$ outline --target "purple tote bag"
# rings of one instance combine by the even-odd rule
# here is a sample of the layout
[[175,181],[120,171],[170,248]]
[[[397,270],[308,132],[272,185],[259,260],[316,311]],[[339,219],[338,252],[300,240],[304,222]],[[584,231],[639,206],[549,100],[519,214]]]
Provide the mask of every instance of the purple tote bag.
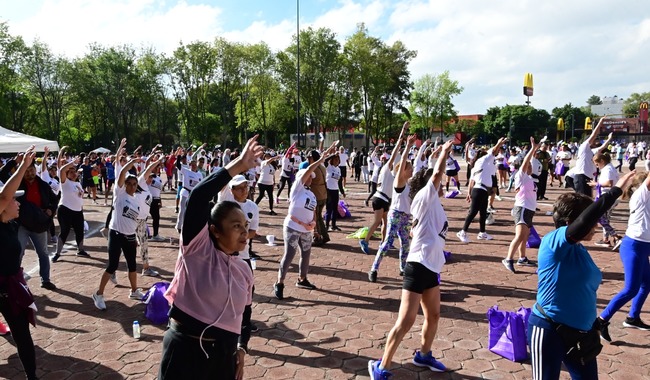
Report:
[[499,310],[498,306],[494,306],[488,310],[487,315],[489,326],[489,335],[488,346],[489,350],[507,359],[516,362],[528,359],[525,315],[519,312],[503,311]]

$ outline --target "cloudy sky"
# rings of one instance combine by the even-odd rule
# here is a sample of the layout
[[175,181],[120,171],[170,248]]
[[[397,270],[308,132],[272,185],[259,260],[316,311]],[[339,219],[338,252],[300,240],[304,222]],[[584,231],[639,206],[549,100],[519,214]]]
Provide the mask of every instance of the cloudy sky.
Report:
[[[590,95],[628,97],[632,92],[650,92],[650,3],[646,0],[607,1],[599,0],[355,0],[300,0],[300,26],[329,27],[343,43],[361,21],[366,24],[371,35],[379,37],[390,43],[401,39],[409,49],[417,50],[418,56],[411,64],[412,79],[416,79],[425,74],[436,74],[448,69],[465,91],[453,100],[460,114],[484,113],[488,107],[524,103],[522,91],[524,73],[533,72],[535,93],[531,100],[534,107],[548,109],[570,103],[582,107]],[[137,46],[153,46],[159,51],[169,53],[181,42],[210,41],[217,35],[231,41],[254,43],[263,40],[275,50],[286,48],[296,31],[296,0],[0,0],[0,21],[7,21],[12,35],[21,35],[28,43],[36,38],[47,43],[55,53],[73,57],[83,55],[89,43],[97,42],[106,46],[128,43]]]

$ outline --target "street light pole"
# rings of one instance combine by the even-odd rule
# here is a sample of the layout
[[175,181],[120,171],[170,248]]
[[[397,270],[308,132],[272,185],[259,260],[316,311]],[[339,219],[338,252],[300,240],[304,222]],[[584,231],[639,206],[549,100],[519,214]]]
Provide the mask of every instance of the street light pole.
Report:
[[297,129],[297,135],[298,145],[300,145],[301,138],[300,133],[300,101],[300,43],[299,32],[300,34],[299,19],[299,0],[296,0],[296,15],[297,19],[296,23],[297,27],[297,102],[296,107]]

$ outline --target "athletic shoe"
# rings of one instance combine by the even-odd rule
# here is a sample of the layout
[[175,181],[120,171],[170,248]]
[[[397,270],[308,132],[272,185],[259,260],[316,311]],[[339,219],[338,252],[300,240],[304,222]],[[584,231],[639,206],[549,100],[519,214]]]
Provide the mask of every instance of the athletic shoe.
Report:
[[456,236],[457,236],[459,240],[463,243],[469,243],[470,241],[465,231],[461,230],[462,231],[457,232]]
[[368,370],[371,380],[387,380],[394,375],[385,369],[380,369],[379,366],[381,364],[381,360],[370,360],[368,363]]
[[342,231],[341,228],[340,228],[337,226],[333,226],[332,229],[336,231]]
[[439,361],[437,361],[432,355],[430,350],[425,356],[418,350],[415,354],[412,361],[414,365],[421,367],[426,367],[435,372],[444,372],[448,369]]
[[106,306],[103,295],[98,295],[96,292],[92,294],[92,298],[97,309],[102,310],[106,310]]
[[608,331],[608,327],[610,323],[607,321],[605,321],[600,317],[597,318],[599,333],[600,331],[600,335],[605,341],[610,342],[612,341],[611,337]]
[[0,336],[2,336],[7,335],[11,333],[10,328],[5,324],[1,322],[0,323]]
[[480,240],[492,240],[493,238],[493,237],[485,232],[481,232],[477,235],[477,239]]
[[372,270],[368,272],[368,278],[370,282],[375,283],[377,280],[377,271]]
[[277,213],[272,210],[268,213],[272,216],[274,216],[279,215]]
[[309,282],[307,278],[305,278],[305,279],[297,281],[296,284],[297,287],[310,290],[314,290],[318,288],[317,287]]
[[256,325],[252,324],[250,326],[250,331],[251,333],[255,333],[259,331],[259,329]]
[[516,273],[514,266],[514,260],[503,259],[502,261],[501,261],[505,268],[512,272],[512,273]]
[[249,254],[250,258],[253,259],[260,259],[261,257],[256,253],[252,251]]
[[496,194],[495,199],[499,201],[503,201],[502,197],[498,195],[497,196]]
[[369,207],[369,201],[367,200],[365,200],[364,203],[366,207]]
[[608,241],[602,239],[594,243],[596,246],[605,247],[610,247],[610,245]]
[[58,288],[50,281],[45,281],[41,283],[41,288],[44,288],[51,291],[55,290]]
[[179,209],[177,206],[175,209],[175,213],[179,213]]
[[139,301],[143,299],[144,295],[139,288],[133,291],[130,291],[129,296],[130,299],[139,300]]
[[518,259],[516,264],[520,266],[535,266],[535,263],[529,260],[528,259],[527,257],[523,257]]
[[627,317],[623,324],[624,327],[631,327],[639,329],[639,330],[650,331],[650,325],[645,324],[640,318],[635,318]]
[[614,251],[618,250],[620,247],[622,243],[622,239],[618,238],[615,241],[614,247],[611,249]]
[[58,242],[58,238],[56,236],[52,236],[49,240],[50,243],[55,244]]
[[150,268],[143,269],[142,274],[144,276],[156,277],[159,276],[159,272],[149,267]]
[[166,239],[158,235],[155,235],[149,239],[149,241],[156,242],[162,242],[166,241]]
[[490,213],[496,213],[496,211],[493,207],[489,206],[487,209],[487,212]]
[[51,262],[54,263],[58,261],[58,259],[62,256],[59,254],[55,254],[55,255],[51,257]]
[[77,250],[76,256],[81,257],[85,257],[89,258],[90,256],[87,252],[83,250],[79,250],[78,252]]
[[280,283],[276,283],[275,285],[274,283],[274,293],[275,297],[279,300],[283,300],[284,297],[283,296],[284,284]]
[[100,230],[100,234],[103,236],[101,237],[108,238],[107,234],[106,234],[108,230],[106,227],[102,227]]
[[359,244],[363,253],[366,254],[370,254],[369,247],[369,245],[367,241],[364,240],[366,239],[363,239],[359,241]]
[[115,285],[119,284],[118,283],[117,279],[116,278],[116,273],[112,273],[114,274],[111,274],[110,278],[109,278],[111,282]]

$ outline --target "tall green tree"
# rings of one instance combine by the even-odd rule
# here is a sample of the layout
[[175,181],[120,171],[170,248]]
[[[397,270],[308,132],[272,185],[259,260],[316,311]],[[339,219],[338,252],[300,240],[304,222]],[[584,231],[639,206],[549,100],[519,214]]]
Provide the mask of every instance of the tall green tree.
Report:
[[416,115],[417,122],[429,131],[429,136],[433,134],[434,126],[441,130],[443,129],[445,122],[457,117],[457,113],[454,109],[452,98],[462,93],[464,89],[457,81],[450,79],[449,71],[445,71],[438,75],[433,75],[427,74],[415,81],[414,89],[411,95],[411,114]]
[[650,92],[645,92],[641,93],[633,93],[624,101],[623,112],[627,117],[638,117],[640,103],[644,101],[649,102],[650,100]]
[[508,137],[514,144],[523,143],[525,144],[531,136],[541,137],[552,132],[551,125],[551,118],[547,111],[529,106],[525,105],[507,105],[503,107],[492,107],[488,109],[483,119],[483,123],[489,139],[492,141],[504,136]]

